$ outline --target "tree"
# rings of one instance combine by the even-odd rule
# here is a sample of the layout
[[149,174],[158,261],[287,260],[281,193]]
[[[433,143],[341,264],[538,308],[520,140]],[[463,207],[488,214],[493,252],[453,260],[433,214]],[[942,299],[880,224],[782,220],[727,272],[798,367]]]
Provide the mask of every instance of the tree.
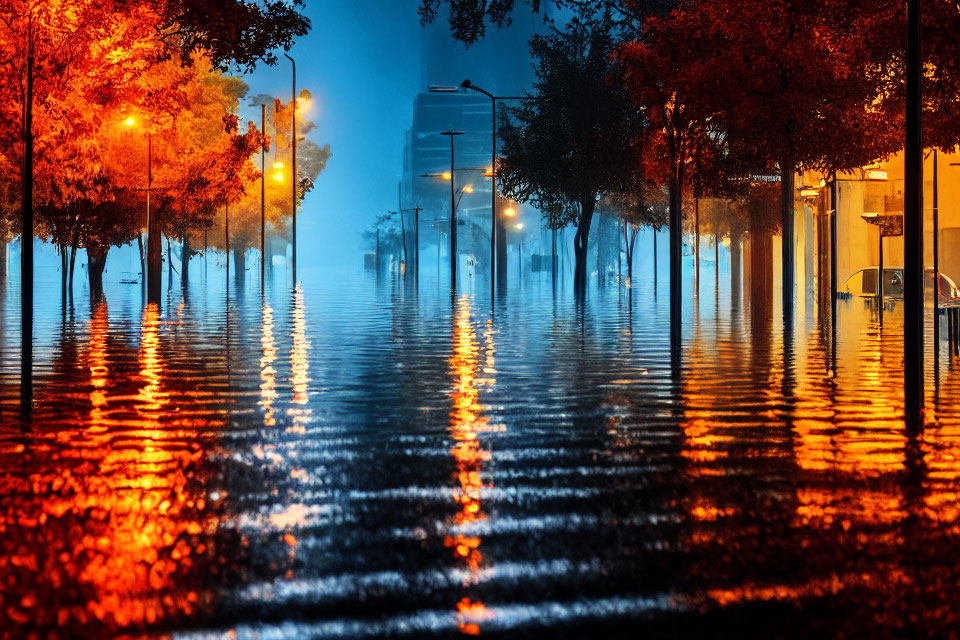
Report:
[[640,38],[621,46],[616,56],[622,79],[647,119],[647,144],[650,148],[650,174],[667,187],[669,199],[671,315],[671,331],[674,344],[679,344],[680,315],[681,311],[682,205],[687,170],[698,149],[711,141],[710,134],[718,112],[710,98],[719,88],[719,70],[724,69],[723,50],[716,37],[713,17],[700,10],[700,4],[683,2],[666,16],[654,16],[646,20]]
[[622,86],[608,81],[614,44],[609,29],[609,21],[587,22],[575,18],[564,32],[554,30],[550,35],[533,37],[531,44],[536,75],[535,98],[502,112],[503,165],[499,172],[501,192],[519,202],[531,202],[543,211],[550,228],[557,229],[571,224],[575,226],[575,287],[582,293],[586,282],[586,257],[591,223],[597,202],[603,194],[625,191],[637,164],[643,118]]
[[[418,12],[423,26],[435,22],[442,6],[447,6],[449,10],[448,22],[454,38],[469,47],[484,37],[489,24],[499,29],[511,25],[513,13],[518,10],[518,0],[426,0],[422,0]],[[534,13],[539,13],[547,4],[559,9],[573,10],[581,18],[595,17],[607,13],[611,18],[611,26],[622,32],[633,32],[650,13],[667,10],[672,0],[521,0]],[[544,19],[549,21],[545,14]]]
[[[66,248],[70,247],[71,263],[80,239],[81,218],[103,204],[135,200],[135,196],[119,198],[118,190],[143,189],[143,163],[139,163],[139,185],[124,184],[124,175],[105,162],[110,136],[102,134],[116,123],[118,114],[136,112],[155,137],[161,159],[165,154],[163,142],[180,144],[178,153],[168,155],[163,166],[191,171],[216,165],[200,151],[216,146],[216,137],[223,133],[224,105],[230,101],[231,84],[243,83],[211,74],[210,67],[251,69],[257,62],[275,63],[277,47],[289,48],[294,37],[305,34],[310,22],[298,12],[303,2],[220,0],[108,0],[99,4],[84,0],[51,0],[42,3],[12,0],[0,7],[0,75],[0,191],[17,189],[23,150],[20,144],[28,38],[35,53],[34,145],[36,156],[34,178],[39,230],[59,244],[66,272]],[[156,223],[184,230],[209,215],[209,205],[198,205],[196,191],[158,199]],[[159,228],[151,229],[150,270],[159,273]],[[19,208],[4,213],[3,232],[18,225]],[[102,225],[113,216],[86,216],[90,222]],[[164,175],[168,185],[186,186],[173,175]],[[111,234],[92,234],[92,238],[106,238]]]
[[620,220],[620,233],[622,233],[624,250],[626,255],[628,277],[633,283],[633,261],[635,245],[640,229],[646,225],[657,231],[668,223],[667,198],[660,187],[650,181],[642,179],[638,172],[633,188],[626,192],[615,194],[610,197],[610,205],[618,213]]
[[[277,61],[276,49],[289,50],[295,39],[306,34],[310,28],[310,21],[298,11],[305,6],[303,0],[293,0],[289,3],[278,0],[144,0],[130,3],[148,5],[157,15],[156,32],[160,40],[177,52],[187,56],[199,52],[204,52],[218,69],[225,71],[231,66],[246,72],[251,72],[260,61],[273,66]],[[189,57],[184,57],[184,63],[189,64]]]
[[[290,157],[289,106],[270,96],[261,94],[250,98],[250,105],[266,105],[266,139],[269,145],[265,154],[264,211],[268,235],[288,237],[287,225],[291,215]],[[230,203],[230,231],[229,248],[233,252],[237,278],[241,280],[245,269],[245,255],[248,250],[260,246],[260,210],[261,200],[260,177],[260,146],[255,146],[243,161],[253,177]],[[332,155],[329,144],[321,146],[302,137],[317,126],[298,110],[297,124],[298,134],[297,160],[298,188],[298,205],[308,192]],[[225,250],[224,238],[217,233],[211,245]],[[303,91],[298,99],[303,100],[309,98],[309,92]],[[257,133],[256,125],[250,123],[251,130]]]
[[[761,157],[781,175],[781,226],[783,238],[784,315],[789,318],[793,310],[794,244],[794,176],[800,168],[828,170],[854,168],[893,153],[902,144],[896,124],[875,107],[883,89],[884,76],[871,61],[869,53],[875,34],[864,29],[861,13],[850,2],[834,0],[813,3],[796,0],[711,0],[701,3],[698,10],[715,23],[718,37],[726,52],[723,77],[724,86],[710,96],[723,116],[726,134]],[[865,7],[863,11],[871,15],[875,10]]]

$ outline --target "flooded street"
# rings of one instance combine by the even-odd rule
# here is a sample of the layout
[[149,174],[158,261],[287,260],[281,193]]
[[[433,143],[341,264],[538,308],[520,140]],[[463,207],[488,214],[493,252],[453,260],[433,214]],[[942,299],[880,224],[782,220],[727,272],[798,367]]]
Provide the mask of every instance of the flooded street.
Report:
[[143,308],[140,285],[106,284],[106,301],[91,307],[84,294],[62,307],[57,278],[37,281],[35,420],[25,431],[18,422],[19,282],[14,272],[0,297],[0,637],[60,637],[299,638],[470,635],[524,637],[950,637],[960,629],[960,364],[942,347],[938,387],[927,355],[927,426],[916,434],[903,426],[902,311],[888,309],[882,325],[862,299],[840,300],[836,346],[811,300],[799,305],[792,339],[784,340],[777,297],[763,305],[731,296],[729,275],[705,266],[698,298],[685,286],[682,361],[671,367],[667,274],[657,286],[641,271],[633,291],[593,280],[583,304],[577,304],[569,274],[554,290],[549,274],[527,274],[492,301],[484,278],[466,276],[458,294],[425,266],[420,285],[355,269],[304,271],[302,288],[291,292],[280,267],[262,297],[253,269],[242,287],[197,261],[189,289],[164,291],[165,304]]

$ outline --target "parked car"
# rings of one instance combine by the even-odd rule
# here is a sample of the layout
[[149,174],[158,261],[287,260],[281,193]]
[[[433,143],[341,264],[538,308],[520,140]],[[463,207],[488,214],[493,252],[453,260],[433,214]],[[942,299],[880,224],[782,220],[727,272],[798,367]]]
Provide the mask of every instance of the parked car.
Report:
[[[878,267],[869,267],[858,271],[849,277],[841,288],[839,293],[845,297],[877,297],[877,283]],[[885,300],[897,300],[903,298],[903,267],[884,267],[884,287],[883,292]],[[960,292],[953,280],[944,274],[939,273],[939,299],[941,303],[950,302],[960,302]],[[926,269],[924,275],[925,290],[928,296],[932,291],[934,273],[932,269]]]

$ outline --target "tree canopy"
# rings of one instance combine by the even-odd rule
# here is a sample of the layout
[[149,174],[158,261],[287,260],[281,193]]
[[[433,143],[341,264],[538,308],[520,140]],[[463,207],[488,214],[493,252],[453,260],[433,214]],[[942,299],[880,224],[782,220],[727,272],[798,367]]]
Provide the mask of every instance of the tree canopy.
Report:
[[577,282],[582,284],[585,277],[586,248],[596,203],[603,194],[626,191],[638,161],[642,122],[641,115],[622,86],[607,79],[612,69],[611,55],[614,44],[608,21],[589,22],[576,19],[563,31],[555,30],[549,35],[534,37],[531,43],[536,75],[535,97],[501,113],[501,132],[503,143],[503,159],[499,174],[503,194],[520,202],[531,202],[543,211],[550,227],[558,228],[573,224],[576,228]]

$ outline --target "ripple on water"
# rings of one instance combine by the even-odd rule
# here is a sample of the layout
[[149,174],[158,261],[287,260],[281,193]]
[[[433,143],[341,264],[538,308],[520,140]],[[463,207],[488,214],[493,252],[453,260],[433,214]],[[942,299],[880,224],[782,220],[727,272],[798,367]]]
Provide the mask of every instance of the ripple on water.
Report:
[[677,368],[670,362],[667,298],[641,282],[628,294],[612,284],[591,289],[580,307],[565,282],[554,298],[548,276],[529,275],[491,303],[482,283],[467,282],[456,297],[430,276],[419,287],[354,271],[308,272],[301,290],[284,289],[280,268],[262,298],[254,280],[227,292],[217,270],[167,293],[162,308],[142,308],[137,286],[111,285],[101,305],[80,298],[63,309],[55,282],[38,284],[36,415],[27,432],[13,419],[18,390],[17,285],[0,292],[0,465],[0,628],[18,637],[34,630],[84,638],[126,633],[183,637],[363,637],[439,635],[684,636],[945,636],[960,625],[955,605],[960,599],[960,404],[960,368],[942,346],[938,388],[928,374],[928,425],[916,434],[902,423],[902,323],[899,309],[886,314],[883,327],[861,300],[842,301],[837,345],[819,323],[813,303],[801,305],[792,339],[786,342],[770,302],[732,301],[728,283],[685,302],[683,357]]

